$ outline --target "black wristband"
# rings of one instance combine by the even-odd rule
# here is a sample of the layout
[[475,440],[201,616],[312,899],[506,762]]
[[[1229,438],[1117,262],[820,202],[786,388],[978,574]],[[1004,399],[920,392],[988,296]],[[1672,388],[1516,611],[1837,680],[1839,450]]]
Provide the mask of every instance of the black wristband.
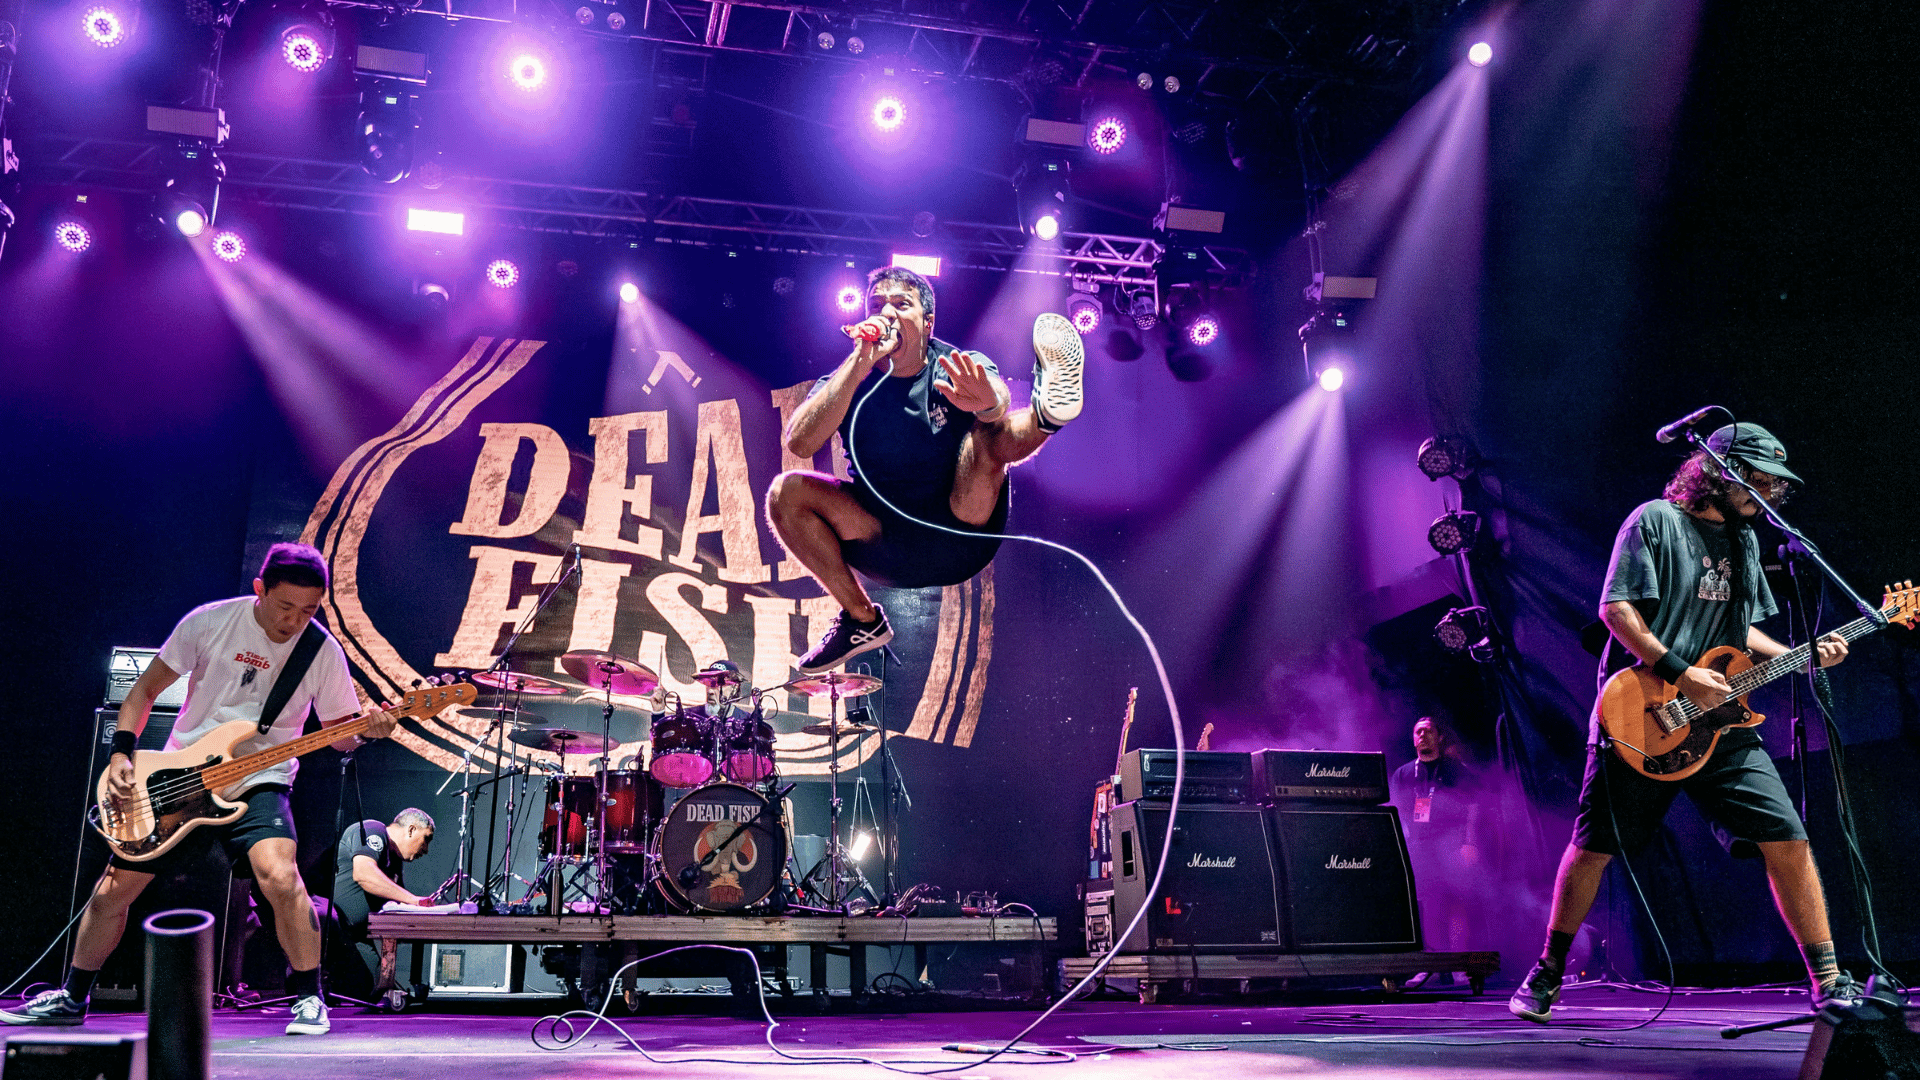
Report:
[[1670,650],[1661,656],[1652,666],[1652,670],[1669,684],[1677,683],[1678,679],[1690,666],[1679,658],[1674,652]]
[[134,753],[136,745],[137,737],[134,733],[121,729],[116,729],[112,737],[110,754],[125,754],[130,760]]

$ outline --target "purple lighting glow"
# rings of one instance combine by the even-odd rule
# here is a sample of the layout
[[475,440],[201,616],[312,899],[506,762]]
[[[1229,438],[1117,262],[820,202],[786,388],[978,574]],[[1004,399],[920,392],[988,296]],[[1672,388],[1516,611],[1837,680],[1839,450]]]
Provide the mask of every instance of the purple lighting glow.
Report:
[[1104,155],[1115,153],[1124,146],[1127,138],[1127,128],[1123,120],[1118,117],[1109,116],[1097,120],[1089,129],[1088,138],[1089,144],[1095,152]]
[[82,18],[83,33],[90,42],[103,48],[110,48],[125,42],[127,35],[127,22],[119,12],[109,7],[98,6],[87,9]]
[[548,77],[548,68],[544,58],[531,52],[522,52],[514,55],[508,63],[508,77],[516,87],[524,91],[531,92],[539,89],[546,84]]
[[1075,330],[1083,336],[1093,333],[1100,325],[1102,314],[1101,305],[1094,300],[1083,298],[1077,298],[1069,303],[1069,318]]
[[1492,47],[1488,42],[1482,41],[1476,43],[1470,47],[1467,56],[1469,63],[1477,67],[1483,67],[1490,63],[1492,56]]
[[328,60],[327,51],[316,32],[309,26],[299,25],[288,29],[282,36],[281,49],[283,58],[295,71],[308,74],[318,71]]
[[61,248],[71,253],[78,254],[88,249],[91,244],[91,233],[85,224],[74,220],[64,220],[54,226],[54,239]]
[[640,291],[634,282],[626,282],[621,284],[619,291],[620,300],[626,304],[636,304],[640,298]]
[[1344,369],[1338,366],[1330,366],[1322,371],[1317,379],[1322,389],[1328,392],[1338,391],[1344,384],[1345,376]]
[[1057,237],[1060,231],[1060,222],[1057,216],[1051,213],[1046,213],[1037,218],[1034,225],[1034,235],[1043,241],[1052,241]]
[[221,230],[212,238],[211,247],[214,254],[223,261],[230,263],[237,262],[245,256],[247,247],[243,238],[237,233],[231,230]]
[[836,305],[840,311],[853,315],[861,310],[863,298],[862,292],[859,288],[850,285],[840,289],[836,295]]
[[520,277],[520,271],[516,264],[506,259],[496,259],[488,264],[484,273],[489,284],[501,289],[508,289],[516,285]]
[[905,104],[898,96],[887,95],[882,97],[875,102],[871,116],[874,126],[882,131],[888,132],[897,131],[905,122]]
[[1187,338],[1194,346],[1207,346],[1217,339],[1220,333],[1219,322],[1211,315],[1202,315],[1188,327]]

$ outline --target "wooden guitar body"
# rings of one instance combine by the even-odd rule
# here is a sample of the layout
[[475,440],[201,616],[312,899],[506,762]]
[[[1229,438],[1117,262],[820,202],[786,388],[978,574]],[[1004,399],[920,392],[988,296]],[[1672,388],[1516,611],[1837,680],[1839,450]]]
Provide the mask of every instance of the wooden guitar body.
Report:
[[[1730,698],[1718,708],[1702,713],[1644,664],[1616,672],[1603,687],[1598,706],[1601,724],[1622,760],[1638,772],[1655,780],[1676,781],[1692,775],[1705,765],[1724,729],[1759,725],[1765,717],[1748,709],[1745,695]],[[1754,666],[1747,654],[1731,645],[1712,649],[1693,666],[1711,668],[1730,680]],[[1685,712],[1695,713],[1689,718],[1677,714]],[[1673,707],[1677,698],[1685,707]]]
[[179,844],[196,825],[232,823],[244,813],[247,807],[206,788],[199,778],[207,768],[232,760],[234,746],[257,733],[257,724],[241,719],[218,726],[188,747],[172,752],[141,751],[132,758],[137,794],[122,805],[110,797],[107,774],[103,772],[96,786],[97,827],[124,860],[143,861],[156,858]]

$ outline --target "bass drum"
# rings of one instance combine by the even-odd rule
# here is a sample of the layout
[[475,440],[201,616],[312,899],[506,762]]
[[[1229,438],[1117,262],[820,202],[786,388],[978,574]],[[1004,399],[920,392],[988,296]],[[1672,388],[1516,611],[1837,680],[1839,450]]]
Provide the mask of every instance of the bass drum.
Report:
[[775,891],[787,861],[786,840],[778,813],[761,794],[740,785],[716,782],[688,793],[673,805],[661,827],[657,853],[668,898],[685,909],[716,912],[735,912],[762,903]]

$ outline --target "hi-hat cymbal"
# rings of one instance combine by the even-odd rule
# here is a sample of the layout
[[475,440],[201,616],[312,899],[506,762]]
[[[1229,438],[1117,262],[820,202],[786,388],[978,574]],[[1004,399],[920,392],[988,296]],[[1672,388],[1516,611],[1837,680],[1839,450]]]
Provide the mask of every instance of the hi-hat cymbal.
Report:
[[488,671],[474,674],[470,680],[478,685],[534,696],[548,696],[568,693],[568,687],[554,680],[524,673]]
[[803,733],[820,736],[831,736],[837,732],[842,737],[872,733],[878,730],[876,726],[843,722],[836,725],[825,723],[817,723],[806,725],[800,729]]
[[559,660],[564,671],[594,690],[607,690],[611,681],[611,691],[616,694],[642,696],[650,695],[659,684],[658,676],[643,664],[599,650],[576,650],[562,655]]
[[535,727],[547,723],[546,718],[529,710],[505,708],[492,708],[488,709],[471,709],[466,715],[483,720],[489,724],[503,722],[514,727]]
[[598,753],[619,744],[614,741],[598,735],[561,728],[538,728],[512,731],[508,736],[511,741],[535,750],[564,754]]
[[799,678],[787,684],[787,688],[803,695],[812,697],[835,696],[844,699],[865,695],[881,687],[882,681],[876,677],[860,673],[829,672],[823,674]]

